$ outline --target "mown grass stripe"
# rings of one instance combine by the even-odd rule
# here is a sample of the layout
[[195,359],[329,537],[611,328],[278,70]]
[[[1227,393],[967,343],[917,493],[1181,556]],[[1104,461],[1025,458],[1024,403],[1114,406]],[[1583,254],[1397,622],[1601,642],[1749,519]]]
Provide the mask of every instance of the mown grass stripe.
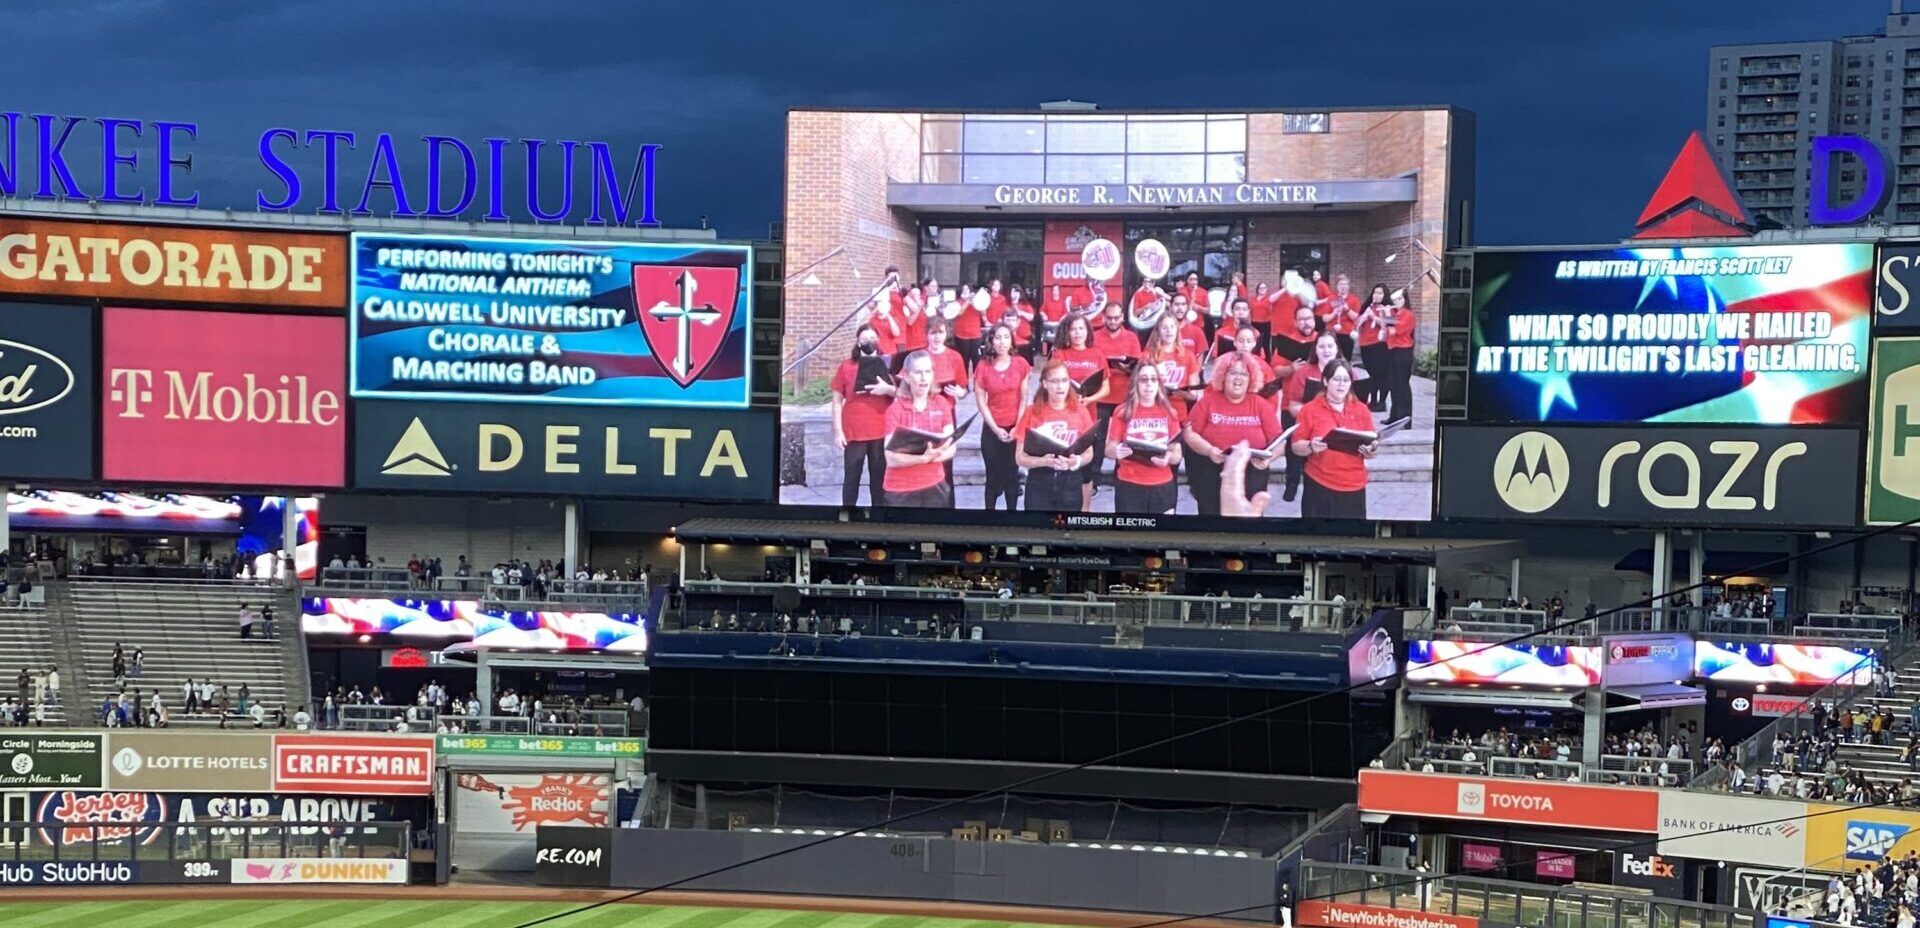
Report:
[[[127,920],[127,924],[141,924],[156,903],[142,900],[127,900],[118,902],[51,903],[0,906],[0,924],[12,928],[100,928]],[[23,910],[17,913],[8,910],[16,908]]]

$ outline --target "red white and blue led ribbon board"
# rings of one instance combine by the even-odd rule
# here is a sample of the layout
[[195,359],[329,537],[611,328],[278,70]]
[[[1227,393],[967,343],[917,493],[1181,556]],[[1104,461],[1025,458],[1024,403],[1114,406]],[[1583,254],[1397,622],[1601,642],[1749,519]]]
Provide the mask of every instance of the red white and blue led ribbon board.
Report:
[[583,241],[355,234],[353,240],[352,393],[355,398],[726,408],[748,407],[753,264],[750,247],[709,243],[600,243]]

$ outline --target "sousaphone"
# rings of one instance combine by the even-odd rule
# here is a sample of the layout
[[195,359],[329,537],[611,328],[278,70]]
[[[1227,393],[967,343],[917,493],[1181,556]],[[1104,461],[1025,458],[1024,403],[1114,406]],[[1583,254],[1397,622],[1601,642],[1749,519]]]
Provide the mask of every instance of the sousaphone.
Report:
[[[1166,276],[1170,269],[1170,257],[1165,246],[1156,239],[1148,238],[1135,245],[1134,260],[1136,269],[1145,280],[1157,282]],[[1133,307],[1130,302],[1128,313],[1129,324],[1137,333],[1144,334],[1151,331],[1170,305],[1170,296],[1156,285],[1157,299],[1143,307]]]

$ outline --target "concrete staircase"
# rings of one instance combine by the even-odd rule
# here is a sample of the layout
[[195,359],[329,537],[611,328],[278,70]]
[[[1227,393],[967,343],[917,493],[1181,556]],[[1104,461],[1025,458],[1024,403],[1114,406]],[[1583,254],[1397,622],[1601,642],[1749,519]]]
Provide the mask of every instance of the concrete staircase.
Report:
[[[0,605],[0,697],[17,697],[18,675],[23,668],[39,678],[55,665],[59,668],[62,687],[60,704],[47,706],[47,727],[64,726],[69,718],[76,717],[73,702],[76,696],[75,682],[65,663],[60,660],[54,644],[49,609],[43,606],[28,608]],[[31,686],[28,691],[28,700],[32,698]],[[29,724],[33,721],[30,709]]]
[[1896,670],[1895,693],[1892,697],[1865,696],[1859,701],[1876,713],[1883,707],[1892,711],[1894,719],[1892,743],[1884,746],[1864,743],[1842,744],[1836,756],[1843,763],[1860,770],[1870,779],[1895,784],[1909,778],[1920,780],[1920,772],[1911,771],[1900,757],[1909,734],[1908,727],[1911,707],[1920,697],[1920,657],[1909,656]]
[[[230,707],[236,708],[240,685],[247,684],[252,700],[263,702],[269,710],[284,705],[288,716],[309,701],[297,597],[289,591],[271,586],[214,582],[78,579],[69,584],[75,652],[86,686],[89,714],[115,693],[111,656],[116,642],[130,659],[136,646],[144,651],[144,674],[126,686],[160,694],[175,727],[214,726],[220,721],[211,711],[186,714],[182,684],[189,678],[227,686]],[[239,639],[238,615],[244,603],[256,610],[270,600],[274,605],[276,638],[263,638],[257,625],[252,640]]]

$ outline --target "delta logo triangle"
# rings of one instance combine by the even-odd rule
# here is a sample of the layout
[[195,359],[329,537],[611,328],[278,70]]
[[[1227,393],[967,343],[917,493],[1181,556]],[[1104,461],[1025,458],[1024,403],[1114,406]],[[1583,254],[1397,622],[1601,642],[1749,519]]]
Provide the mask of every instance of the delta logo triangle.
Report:
[[1633,239],[1667,239],[1748,236],[1752,234],[1752,220],[1724,173],[1708,151],[1700,132],[1696,129],[1689,137],[1637,221]]
[[450,476],[452,468],[419,417],[415,417],[391,450],[382,467],[383,475],[437,477]]

